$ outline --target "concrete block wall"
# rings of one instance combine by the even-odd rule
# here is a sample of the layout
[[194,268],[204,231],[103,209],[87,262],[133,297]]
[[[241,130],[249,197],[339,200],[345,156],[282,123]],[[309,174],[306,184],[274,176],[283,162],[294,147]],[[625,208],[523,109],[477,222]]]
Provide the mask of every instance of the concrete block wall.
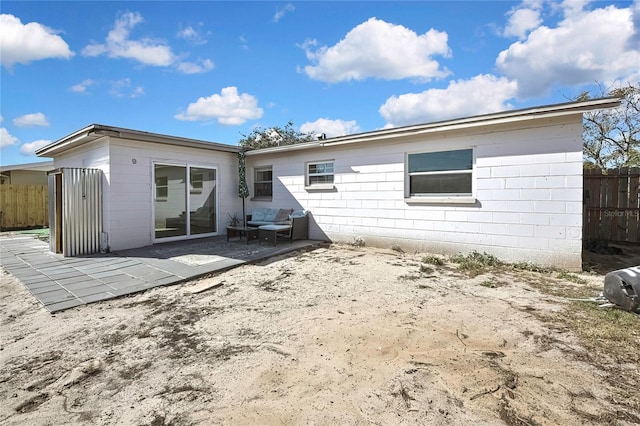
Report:
[[110,197],[110,188],[109,184],[111,176],[110,158],[109,151],[109,138],[105,136],[106,137],[93,141],[90,146],[86,146],[74,149],[67,152],[54,159],[54,169],[67,167],[72,168],[89,168],[102,170],[103,174],[102,195],[103,203],[103,229],[109,223],[110,217],[109,211],[104,208],[105,203],[107,203]]
[[[580,114],[516,124],[504,124],[468,130],[460,130],[421,136],[411,135],[395,141],[386,140],[297,151],[275,155],[253,155],[248,157],[249,168],[266,165],[273,166],[274,185],[272,202],[251,202],[251,206],[309,208],[313,216],[310,238],[347,242],[361,237],[367,244],[385,247],[397,244],[405,249],[450,254],[475,250],[488,252],[508,261],[526,261],[572,269],[581,268],[582,230],[582,119]],[[471,204],[417,203],[405,199],[405,163],[407,153],[461,149],[474,148],[473,192],[476,202]],[[304,184],[305,161],[333,160],[335,169],[334,190],[307,190]],[[253,174],[249,172],[250,191]]]
[[227,221],[227,215],[241,212],[241,200],[237,195],[238,178],[237,167],[237,155],[232,153],[154,143],[135,141],[104,136],[105,137],[86,146],[69,152],[55,160],[55,167],[101,168],[104,173],[103,196],[103,231],[108,233],[110,250],[118,250],[145,246],[154,243],[153,188],[152,178],[154,162],[183,165],[188,164],[217,168],[218,210],[218,234],[224,234]]
[[152,179],[154,163],[201,166],[217,169],[216,179],[218,195],[218,233],[224,235],[228,213],[234,214],[241,205],[241,200],[237,195],[238,178],[237,167],[237,155],[232,153],[176,146],[164,144],[125,140],[112,138],[110,149],[112,174],[110,183],[112,196],[109,203],[110,219],[108,226],[109,238],[112,250],[139,247],[152,244],[154,240],[153,187]]

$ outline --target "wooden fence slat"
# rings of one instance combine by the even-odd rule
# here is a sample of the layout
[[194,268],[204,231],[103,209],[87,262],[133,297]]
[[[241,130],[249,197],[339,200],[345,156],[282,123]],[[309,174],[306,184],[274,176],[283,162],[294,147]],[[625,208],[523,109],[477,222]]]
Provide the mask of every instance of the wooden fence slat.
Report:
[[632,208],[629,214],[628,221],[628,228],[627,232],[629,241],[636,241],[640,242],[640,168],[634,167],[629,170],[630,175],[629,180],[629,200],[628,207]]
[[622,168],[604,171],[599,169],[585,170],[583,176],[585,195],[584,203],[583,234],[583,239],[587,241],[592,240],[602,240],[614,242],[640,242],[640,167]]
[[48,226],[48,190],[47,185],[43,185],[8,184],[6,185],[0,185],[0,210],[1,214],[0,229],[22,228],[35,227],[44,227]]

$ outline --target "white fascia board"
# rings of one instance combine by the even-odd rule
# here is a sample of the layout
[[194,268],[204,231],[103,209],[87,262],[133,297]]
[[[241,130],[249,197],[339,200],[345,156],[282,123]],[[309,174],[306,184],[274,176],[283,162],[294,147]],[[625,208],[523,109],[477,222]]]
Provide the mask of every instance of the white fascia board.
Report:
[[311,142],[307,142],[295,144],[280,146],[250,150],[245,152],[247,156],[262,155],[285,152],[301,150],[320,147],[324,146],[323,142],[317,141],[313,141]]
[[225,144],[178,137],[103,125],[93,124],[60,139],[36,151],[36,155],[40,156],[51,157],[85,143],[107,136],[116,138],[143,141],[170,145],[236,153],[241,150],[239,147]]
[[2,166],[0,166],[0,172],[3,172],[17,170],[47,171],[53,169],[53,161],[44,161],[42,162],[37,162],[17,164]]
[[355,135],[346,136],[324,141],[323,146],[339,145],[402,137],[409,135],[416,135],[463,129],[469,129],[478,127],[510,123],[579,114],[592,110],[614,108],[620,105],[620,98],[605,98],[580,102],[574,102],[556,105],[531,108],[513,111],[502,112],[440,122],[389,129]]
[[375,141],[388,140],[414,135],[426,134],[504,124],[579,114],[593,110],[614,108],[620,106],[621,99],[614,97],[536,107],[488,114],[438,122],[387,129],[345,136],[319,141],[247,151],[248,156],[285,152],[331,146]]

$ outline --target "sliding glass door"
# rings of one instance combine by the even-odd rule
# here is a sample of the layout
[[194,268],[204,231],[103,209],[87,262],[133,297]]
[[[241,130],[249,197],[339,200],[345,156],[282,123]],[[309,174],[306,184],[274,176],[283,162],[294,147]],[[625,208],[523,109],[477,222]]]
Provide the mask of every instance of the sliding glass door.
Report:
[[155,239],[178,239],[185,238],[195,235],[212,234],[217,232],[217,208],[216,173],[215,169],[185,165],[154,164],[154,189]]
[[190,189],[189,193],[190,207],[190,235],[212,233],[217,231],[216,224],[216,170],[197,167],[190,167]]

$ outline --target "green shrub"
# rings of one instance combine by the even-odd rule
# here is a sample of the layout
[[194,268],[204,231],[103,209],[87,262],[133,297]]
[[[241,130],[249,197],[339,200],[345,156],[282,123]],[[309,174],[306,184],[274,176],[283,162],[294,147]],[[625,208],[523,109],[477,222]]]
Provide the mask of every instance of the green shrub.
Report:
[[424,257],[423,256],[422,261],[423,263],[428,264],[440,266],[445,264],[443,263],[445,263],[443,259],[437,256],[433,255],[428,255]]
[[574,274],[569,273],[565,271],[562,271],[558,273],[558,278],[562,279],[578,284],[585,284],[588,282],[587,281],[580,277]]
[[503,265],[503,262],[494,256],[487,253],[480,253],[475,250],[466,255],[459,254],[451,257],[450,261],[458,264],[458,269],[464,271],[471,273],[473,275],[477,275],[483,272],[490,267],[498,267]]
[[518,262],[510,265],[513,269],[522,270],[541,273],[547,273],[552,272],[553,268],[548,267],[539,265],[533,263],[525,262]]

